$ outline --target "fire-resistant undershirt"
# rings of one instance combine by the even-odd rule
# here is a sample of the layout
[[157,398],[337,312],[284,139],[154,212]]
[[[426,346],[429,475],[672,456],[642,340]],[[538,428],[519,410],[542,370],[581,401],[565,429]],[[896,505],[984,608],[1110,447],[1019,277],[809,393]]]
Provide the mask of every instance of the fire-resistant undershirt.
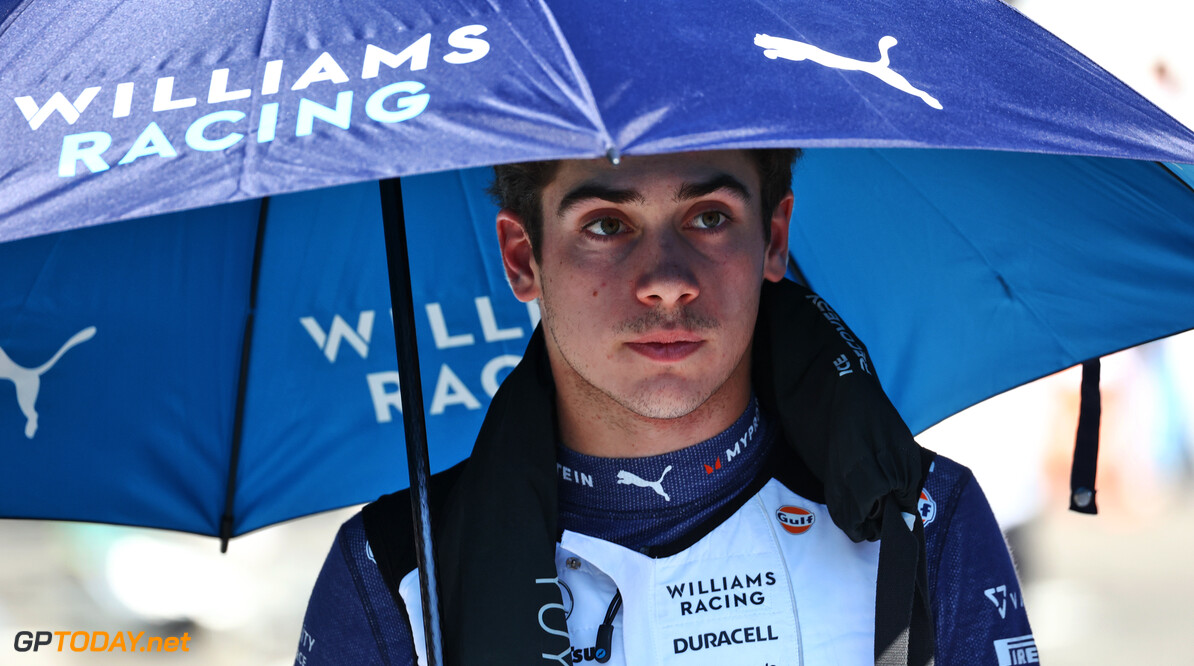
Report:
[[635,550],[673,542],[712,516],[760,474],[772,444],[774,430],[752,396],[747,409],[729,428],[712,438],[692,446],[660,455],[636,458],[603,458],[582,454],[560,445],[557,451],[558,500],[560,525],[562,529],[600,538]]

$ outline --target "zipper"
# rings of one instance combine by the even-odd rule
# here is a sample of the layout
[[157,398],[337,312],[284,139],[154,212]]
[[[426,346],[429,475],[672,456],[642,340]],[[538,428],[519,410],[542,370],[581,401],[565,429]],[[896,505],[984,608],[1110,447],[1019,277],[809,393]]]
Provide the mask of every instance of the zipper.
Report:
[[797,665],[803,666],[803,642],[797,602],[792,583],[791,571],[787,564],[783,549],[780,545],[778,535],[775,530],[774,521],[770,520],[769,512],[761,497],[757,494],[753,499],[763,516],[764,521],[768,526],[772,541],[773,548],[778,555],[783,567],[783,571],[788,588],[790,602],[796,631],[797,653],[798,658]]

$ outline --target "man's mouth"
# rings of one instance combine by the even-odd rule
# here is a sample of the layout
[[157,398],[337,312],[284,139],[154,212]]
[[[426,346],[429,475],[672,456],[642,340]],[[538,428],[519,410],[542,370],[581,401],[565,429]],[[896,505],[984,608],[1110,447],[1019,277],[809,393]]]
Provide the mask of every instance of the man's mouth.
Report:
[[693,354],[706,342],[697,336],[686,331],[662,331],[647,335],[626,343],[630,349],[652,360],[663,362],[673,362],[681,360]]

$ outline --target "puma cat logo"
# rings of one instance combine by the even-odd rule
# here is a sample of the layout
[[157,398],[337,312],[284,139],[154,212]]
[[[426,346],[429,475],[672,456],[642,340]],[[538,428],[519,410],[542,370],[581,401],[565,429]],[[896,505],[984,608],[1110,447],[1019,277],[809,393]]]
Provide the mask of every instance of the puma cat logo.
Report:
[[939,110],[943,108],[939,101],[927,93],[914,87],[900,74],[890,69],[889,50],[898,43],[898,39],[890,35],[882,37],[878,43],[880,58],[874,62],[857,60],[830,53],[808,43],[762,34],[756,34],[754,44],[764,49],[764,55],[771,59],[782,58],[795,61],[810,60],[826,67],[842,70],[866,72],[898,90],[920,98],[928,105]]
[[41,376],[56,364],[61,357],[71,348],[92,338],[97,329],[93,326],[84,329],[73,336],[44,364],[36,368],[31,369],[20,366],[11,360],[0,347],[0,378],[12,381],[16,387],[18,407],[27,419],[24,431],[27,438],[33,439],[38,427],[38,415],[35,405],[40,390]]
[[670,496],[663,489],[661,484],[665,475],[672,470],[672,466],[668,465],[664,470],[660,477],[657,481],[647,481],[630,472],[623,470],[619,471],[617,475],[617,484],[633,485],[650,488],[666,500],[670,502]]

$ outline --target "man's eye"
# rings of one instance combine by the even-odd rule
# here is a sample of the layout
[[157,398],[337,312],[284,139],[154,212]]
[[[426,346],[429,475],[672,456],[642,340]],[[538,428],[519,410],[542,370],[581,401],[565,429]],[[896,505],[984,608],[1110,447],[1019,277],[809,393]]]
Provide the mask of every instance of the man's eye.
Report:
[[706,211],[696,216],[693,221],[693,225],[698,229],[709,230],[717,228],[728,222],[729,218],[725,214],[718,211]]
[[593,221],[584,227],[586,230],[598,236],[613,236],[625,230],[625,225],[621,220],[611,217],[605,217]]

